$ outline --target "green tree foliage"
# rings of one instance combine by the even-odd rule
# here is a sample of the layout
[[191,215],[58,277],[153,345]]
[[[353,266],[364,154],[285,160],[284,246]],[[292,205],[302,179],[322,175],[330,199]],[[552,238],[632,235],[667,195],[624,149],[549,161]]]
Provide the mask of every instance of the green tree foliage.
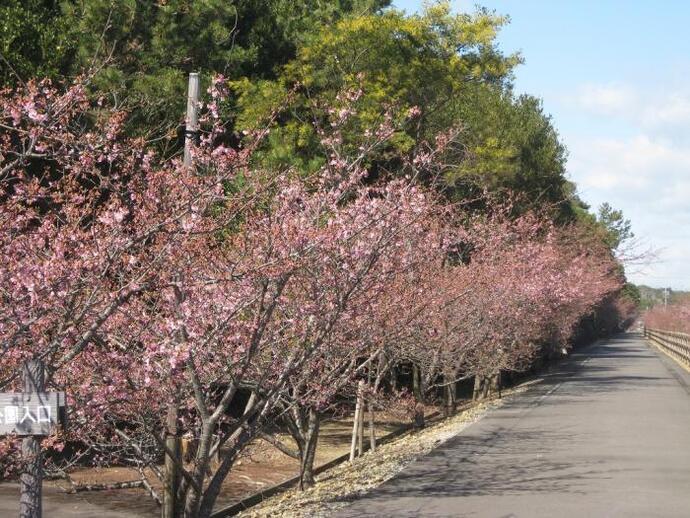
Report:
[[621,290],[621,296],[625,297],[634,303],[635,307],[640,308],[642,303],[642,298],[640,290],[634,283],[626,282]]
[[157,143],[177,153],[181,141],[180,124],[184,111],[187,73],[198,70],[206,80],[214,72],[233,78],[237,96],[225,110],[239,131],[264,127],[269,116],[282,108],[260,157],[269,170],[291,167],[308,175],[328,160],[313,124],[314,119],[327,123],[327,110],[340,109],[344,92],[362,92],[355,103],[357,112],[343,134],[342,152],[357,153],[370,130],[387,121],[396,131],[388,147],[371,154],[367,166],[371,179],[397,174],[401,152],[410,154],[440,133],[453,131],[453,144],[447,147],[444,171],[419,171],[422,181],[433,182],[453,200],[466,200],[483,191],[522,193],[517,209],[524,205],[553,207],[557,222],[579,221],[601,235],[613,250],[631,234],[629,224],[619,212],[605,206],[595,217],[576,196],[574,186],[565,179],[566,150],[537,97],[513,94],[511,81],[521,56],[501,53],[495,38],[508,19],[488,10],[454,14],[447,0],[428,5],[422,14],[409,15],[387,8],[391,0],[5,0],[0,7],[0,51],[2,55],[2,86],[12,85],[22,78],[71,76],[96,65],[97,72],[91,83],[95,95],[107,95],[130,112],[129,133],[158,138]]
[[477,185],[494,190],[508,190],[525,193],[527,199],[541,206],[551,204],[560,213],[571,212],[569,200],[570,187],[565,176],[566,151],[548,115],[544,114],[540,99],[527,95],[514,97],[509,89],[500,93],[496,88],[477,88],[476,95],[465,99],[460,105],[460,119],[464,124],[463,143],[467,151],[466,159],[449,173],[448,181],[457,188],[459,194],[464,194],[463,185]]
[[[198,70],[206,79],[212,73],[221,73],[230,77],[273,78],[277,68],[293,59],[297,47],[322,25],[333,22],[348,13],[375,12],[386,6],[390,0],[117,0],[66,0],[49,2],[10,0],[8,6],[2,8],[3,35],[0,44],[13,50],[5,56],[23,78],[76,74],[95,65],[101,67],[93,81],[95,93],[111,95],[117,103],[134,111],[129,123],[131,132],[157,136],[166,135],[173,138],[184,110],[187,73]],[[64,51],[55,53],[55,41],[62,42]],[[3,84],[9,84],[9,75],[3,68]],[[24,46],[17,47],[15,41],[21,41]]]
[[152,122],[161,123],[158,133],[177,122],[183,110],[187,73],[197,70],[207,77],[212,73],[222,73],[229,77],[272,78],[276,68],[293,58],[297,47],[312,30],[353,10],[361,11],[376,10],[386,5],[388,0],[352,0],[348,1],[290,0],[170,0],[156,4],[131,0],[120,2],[115,9],[108,0],[93,0],[79,5],[71,15],[87,29],[107,25],[108,18],[118,17],[102,38],[82,39],[80,47],[81,64],[102,45],[104,53],[114,48],[115,61],[103,74],[100,89],[110,92],[120,92],[130,98],[130,104],[142,108],[137,112],[140,118],[133,123],[143,128],[148,121],[148,132]]
[[[524,192],[530,200],[562,206],[569,211],[568,184],[564,175],[566,152],[539,100],[530,96],[514,96],[511,89],[512,72],[521,59],[519,55],[503,55],[496,46],[496,34],[508,19],[484,9],[471,13],[452,14],[448,1],[430,5],[422,15],[407,16],[399,11],[388,11],[381,15],[349,17],[315,35],[298,50],[297,58],[284,67],[276,80],[237,82],[240,128],[250,130],[261,126],[277,105],[288,104],[263,154],[265,164],[274,167],[296,167],[307,172],[323,164],[326,159],[320,149],[318,136],[305,121],[315,117],[325,119],[322,107],[337,105],[340,92],[362,89],[363,94],[357,105],[357,121],[344,138],[352,150],[357,150],[366,129],[376,125],[390,110],[399,129],[391,144],[399,151],[410,151],[434,135],[452,128],[461,128],[455,144],[451,146],[441,186],[453,198],[464,198],[481,189],[499,190],[506,189]],[[377,161],[369,166],[374,177],[382,171],[395,172],[395,164],[388,162],[385,149]],[[422,115],[403,123],[414,108],[419,108]]]
[[12,86],[22,79],[37,77],[58,77],[68,70],[74,56],[75,39],[71,27],[61,15],[60,2],[45,0],[3,0],[0,4],[0,86]]
[[613,250],[618,249],[621,244],[635,236],[631,229],[631,224],[630,220],[625,218],[621,210],[613,209],[609,203],[603,203],[599,208],[597,215],[597,220],[606,231],[605,240],[606,244]]

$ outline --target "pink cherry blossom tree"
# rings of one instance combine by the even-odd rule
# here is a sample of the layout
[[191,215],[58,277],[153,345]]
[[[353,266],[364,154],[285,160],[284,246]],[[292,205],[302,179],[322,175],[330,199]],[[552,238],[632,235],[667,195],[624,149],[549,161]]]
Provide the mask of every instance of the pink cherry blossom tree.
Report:
[[[374,182],[366,180],[366,159],[394,134],[393,120],[385,115],[355,150],[344,148],[337,131],[355,111],[358,92],[343,93],[328,125],[316,125],[329,159],[319,172],[306,180],[293,171],[267,172],[251,165],[253,154],[269,130],[256,132],[241,150],[229,148],[218,108],[225,94],[225,82],[218,77],[208,91],[209,102],[202,107],[204,132],[194,150],[192,167],[154,153],[142,139],[128,139],[121,131],[126,115],[88,97],[82,81],[62,92],[45,81],[0,94],[0,293],[1,389],[17,388],[19,367],[28,358],[45,361],[49,386],[68,391],[71,408],[69,439],[86,443],[103,463],[130,462],[163,478],[159,465],[162,455],[172,459],[179,479],[175,497],[185,516],[209,516],[225,480],[245,447],[276,423],[285,423],[295,441],[302,482],[310,484],[321,415],[343,393],[352,395],[356,381],[367,378],[369,396],[376,394],[390,368],[403,361],[414,365],[420,406],[439,388],[451,393],[456,381],[475,376],[483,392],[503,371],[524,369],[546,343],[566,343],[579,320],[619,287],[623,279],[612,255],[576,228],[556,228],[538,213],[512,218],[509,205],[494,204],[481,215],[450,205],[415,181],[421,175],[428,179],[443,172],[442,151],[453,142],[453,131],[438,136],[434,145],[419,145],[416,155],[398,159],[408,174],[404,180]],[[191,462],[183,462],[166,440],[181,433],[195,438]],[[12,438],[0,442],[3,459],[12,459]],[[58,447],[65,437],[52,437],[49,443]]]
[[[341,321],[360,319],[349,300],[373,297],[405,259],[398,253],[405,234],[414,228],[421,233],[426,197],[407,182],[390,183],[381,189],[359,186],[363,170],[359,162],[334,155],[321,174],[308,184],[287,175],[275,176],[248,168],[251,148],[238,153],[218,143],[223,131],[213,105],[223,85],[218,82],[210,92],[213,101],[206,117],[208,129],[195,151],[193,168],[157,158],[139,141],[129,141],[119,134],[123,114],[96,112],[106,123],[90,125],[85,114],[90,107],[81,85],[61,95],[47,84],[29,85],[28,90],[3,97],[3,178],[7,187],[2,212],[3,285],[10,286],[3,298],[2,340],[5,344],[2,386],[15,384],[19,363],[35,356],[47,362],[50,385],[68,389],[74,408],[72,435],[96,448],[104,461],[132,458],[156,471],[156,451],[175,458],[164,437],[184,430],[199,438],[192,464],[176,466],[181,478],[177,496],[188,516],[209,516],[225,478],[240,452],[257,436],[273,415],[290,384],[311,372],[319,372]],[[315,398],[327,378],[321,377],[299,393],[298,399]],[[251,394],[239,416],[228,412],[242,390]],[[375,132],[380,141],[392,134],[387,127]],[[221,451],[220,465],[211,467],[210,458]]]

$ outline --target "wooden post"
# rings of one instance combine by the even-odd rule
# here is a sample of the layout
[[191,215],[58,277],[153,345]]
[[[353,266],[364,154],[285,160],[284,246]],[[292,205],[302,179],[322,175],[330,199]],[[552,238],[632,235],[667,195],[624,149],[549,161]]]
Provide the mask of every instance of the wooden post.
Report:
[[375,453],[376,450],[376,443],[375,422],[375,418],[374,407],[370,399],[368,402],[369,430],[369,434],[370,450]]
[[166,422],[166,448],[172,454],[165,453],[164,499],[161,514],[162,518],[176,518],[177,514],[177,491],[179,484],[179,474],[177,464],[181,460],[180,449],[180,441],[177,424],[177,402],[175,401],[169,407]]
[[369,435],[370,451],[374,452],[376,449],[375,428],[374,417],[374,407],[371,394],[372,378],[372,371],[371,366],[368,370],[367,378],[368,376],[367,384],[369,388],[369,392],[370,396],[367,401],[368,425],[369,431]]
[[359,405],[360,409],[358,419],[358,441],[357,445],[358,453],[358,457],[363,455],[364,424],[365,404],[363,395],[359,395],[360,400]]
[[[37,436],[27,436],[22,441],[22,454],[25,464],[20,480],[20,518],[42,518],[42,482],[43,470],[41,446],[41,438]],[[45,392],[44,379],[44,366],[41,360],[33,360],[25,363],[23,367],[23,389],[25,393]]]
[[355,412],[353,420],[353,428],[351,444],[350,455],[350,460],[351,464],[354,460],[356,455],[356,450],[358,442],[360,415],[362,411],[362,405],[361,396],[363,388],[363,380],[360,380],[358,384],[357,393]]
[[198,136],[198,113],[200,88],[199,73],[189,73],[188,85],[187,106],[185,124],[184,166],[190,166],[192,162],[192,149]]

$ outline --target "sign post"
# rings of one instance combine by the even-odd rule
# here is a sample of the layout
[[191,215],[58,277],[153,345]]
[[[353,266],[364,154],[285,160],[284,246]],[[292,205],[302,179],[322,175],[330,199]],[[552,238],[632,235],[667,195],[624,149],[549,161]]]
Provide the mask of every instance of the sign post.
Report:
[[23,392],[0,393],[0,435],[15,435],[22,436],[22,452],[24,466],[20,480],[20,518],[42,518],[42,489],[43,467],[41,447],[41,438],[50,434],[60,423],[64,424],[66,405],[64,392],[45,392],[44,364],[39,360],[25,362],[22,370]]
[[[20,518],[40,518],[42,514],[42,486],[43,466],[40,439],[37,435],[29,435],[22,440],[22,454],[25,464],[20,483]],[[44,391],[44,367],[41,361],[31,361],[25,363],[23,368],[24,386],[24,391],[29,397]],[[29,414],[31,411],[31,406],[14,408],[28,409]],[[41,406],[37,406],[37,414],[40,413]],[[5,412],[13,406],[7,406]],[[40,416],[36,417],[37,424]],[[4,419],[7,423],[7,415]]]

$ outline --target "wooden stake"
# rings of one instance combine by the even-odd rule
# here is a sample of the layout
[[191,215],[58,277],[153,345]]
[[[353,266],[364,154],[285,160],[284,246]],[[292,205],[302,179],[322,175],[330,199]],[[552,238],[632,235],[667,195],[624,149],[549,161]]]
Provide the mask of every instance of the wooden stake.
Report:
[[374,410],[373,405],[370,400],[368,403],[369,429],[370,451],[375,452],[376,450],[376,442],[375,427]]
[[353,420],[353,428],[351,444],[350,455],[350,460],[351,464],[354,460],[356,455],[356,450],[358,442],[360,416],[362,409],[361,399],[361,395],[363,388],[363,380],[360,380],[358,384],[355,412]]
[[[374,452],[376,449],[376,443],[374,423],[374,412],[372,398],[371,396],[367,401],[368,419],[369,437],[370,447],[370,451]],[[371,395],[372,375],[372,370],[370,367],[368,370],[368,378],[367,382],[369,389]]]
[[165,454],[164,499],[161,514],[162,518],[175,518],[177,515],[177,492],[179,484],[179,475],[178,463],[181,462],[180,445],[180,438],[178,433],[177,420],[178,415],[177,402],[175,401],[169,406],[166,421],[166,447],[170,452]]
[[[362,456],[363,454],[364,423],[365,406],[363,394],[360,392],[359,398],[360,402],[359,403],[360,409],[358,419],[358,456]],[[363,381],[362,384],[363,387]]]

